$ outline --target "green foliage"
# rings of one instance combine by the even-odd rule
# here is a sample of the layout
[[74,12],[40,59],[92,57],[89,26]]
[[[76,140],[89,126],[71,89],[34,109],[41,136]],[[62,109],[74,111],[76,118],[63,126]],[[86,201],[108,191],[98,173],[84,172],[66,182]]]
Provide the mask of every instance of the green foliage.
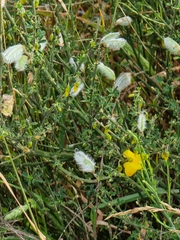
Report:
[[[18,72],[14,63],[8,64],[0,61],[0,91],[1,95],[0,132],[1,175],[0,182],[1,201],[0,232],[1,239],[68,239],[115,239],[180,239],[178,209],[180,201],[179,192],[180,147],[179,62],[179,56],[173,56],[164,48],[163,39],[168,36],[178,42],[179,30],[179,4],[177,0],[170,4],[165,1],[78,1],[68,1],[41,1],[38,8],[34,1],[8,1],[1,10],[0,39],[0,53],[12,45],[20,44],[24,45],[24,53],[29,59],[24,71]],[[114,81],[108,79],[97,71],[97,65],[100,61],[113,70],[116,78],[123,72],[131,72],[132,79],[131,84],[121,92],[114,88]],[[73,157],[77,149],[91,156],[96,162],[94,174],[80,171]],[[140,154],[142,167],[129,178],[124,172],[124,163],[129,160],[122,155],[125,150]],[[112,51],[100,41],[107,33],[119,31],[127,42],[125,46],[117,51]],[[138,132],[137,119],[142,110],[146,113],[146,128],[143,133]],[[134,19],[129,26],[121,26],[114,24],[117,19],[126,15]],[[134,213],[133,208],[151,206],[158,211],[145,210]],[[84,87],[76,96],[77,90],[83,82]],[[123,216],[112,216],[120,212],[125,212]],[[42,45],[47,41],[47,45],[42,50]],[[75,63],[69,62],[72,57]]]

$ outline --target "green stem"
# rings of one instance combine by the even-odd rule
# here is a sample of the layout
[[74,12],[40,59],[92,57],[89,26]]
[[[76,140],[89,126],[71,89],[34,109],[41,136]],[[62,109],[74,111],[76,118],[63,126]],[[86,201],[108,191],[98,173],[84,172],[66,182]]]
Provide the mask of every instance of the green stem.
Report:
[[170,177],[169,166],[169,162],[168,161],[166,162],[167,166],[167,200],[169,205],[171,205],[171,191],[170,193],[171,187]]
[[8,152],[11,163],[16,176],[18,182],[22,193],[26,203],[28,207],[28,209],[34,224],[37,230],[36,232],[39,233],[37,225],[33,214],[28,200],[25,192],[20,179],[15,165],[9,149],[5,136],[2,134],[3,141],[6,147],[7,152]]
[[[151,198],[155,204],[156,204],[158,208],[160,208],[164,209],[164,207],[161,203],[161,198],[160,200],[159,196],[157,192],[157,189],[154,189],[153,186],[152,186],[144,180],[143,181],[143,182],[146,186],[148,189],[150,193],[149,192],[149,197],[151,197]],[[176,228],[174,224],[171,219],[171,218],[168,213],[164,211],[163,213],[162,211],[162,213],[168,222],[170,226],[173,230],[176,230]],[[180,237],[178,233],[177,234],[179,240],[180,238]],[[168,225],[166,228],[170,229],[169,228]],[[153,199],[152,197],[153,194]]]
[[1,4],[1,1],[0,3],[0,95],[1,97],[2,87],[2,67],[3,61],[1,53],[3,48],[2,47],[2,30],[3,16],[3,12]]
[[20,30],[19,29],[19,28],[16,24],[14,20],[11,16],[9,12],[5,6],[4,9],[6,13],[7,16],[13,25],[16,29],[17,32],[18,30],[18,33],[25,44],[26,44],[26,41],[23,35],[22,35]]

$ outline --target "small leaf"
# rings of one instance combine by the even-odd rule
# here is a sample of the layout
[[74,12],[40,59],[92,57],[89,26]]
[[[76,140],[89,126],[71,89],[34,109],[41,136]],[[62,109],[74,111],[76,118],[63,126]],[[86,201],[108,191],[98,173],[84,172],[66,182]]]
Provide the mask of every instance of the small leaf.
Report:
[[28,210],[28,206],[26,205],[21,205],[21,208],[20,206],[10,211],[4,218],[4,220],[8,221],[6,220],[12,220],[16,219],[21,216],[23,212],[22,209],[22,207],[24,211],[27,211]]

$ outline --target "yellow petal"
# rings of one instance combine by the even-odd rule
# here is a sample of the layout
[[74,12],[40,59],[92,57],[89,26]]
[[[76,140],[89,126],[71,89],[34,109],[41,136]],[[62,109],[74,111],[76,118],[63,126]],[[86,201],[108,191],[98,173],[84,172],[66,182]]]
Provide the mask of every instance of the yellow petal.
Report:
[[135,155],[132,151],[128,150],[127,150],[123,152],[123,156],[129,160],[133,160]]
[[170,154],[167,150],[166,152],[162,153],[161,157],[166,161],[168,160]]
[[142,162],[141,157],[141,155],[137,153],[134,153],[134,156],[133,161],[140,162],[141,163]]
[[76,82],[74,85],[74,92],[76,93],[80,84],[80,82]]
[[70,86],[68,85],[65,90],[65,97],[67,98],[69,96],[70,90]]
[[130,177],[136,173],[137,169],[133,168],[133,164],[132,166],[131,162],[126,162],[126,164],[125,162],[123,166],[124,166],[126,176],[129,176]]
[[130,162],[132,168],[138,170],[142,169],[142,166],[140,162],[138,161],[134,161]]

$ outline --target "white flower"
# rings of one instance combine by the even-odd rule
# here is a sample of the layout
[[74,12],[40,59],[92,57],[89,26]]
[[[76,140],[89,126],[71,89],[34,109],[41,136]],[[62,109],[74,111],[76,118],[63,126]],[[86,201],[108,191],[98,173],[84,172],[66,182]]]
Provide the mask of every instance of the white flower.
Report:
[[132,20],[132,18],[128,16],[124,16],[126,17],[122,17],[118,19],[115,23],[115,25],[127,26],[131,24]]
[[70,57],[69,62],[69,63],[71,66],[72,67],[73,67],[75,71],[77,70],[77,66],[75,62],[73,57]]
[[169,37],[165,37],[167,38],[164,38],[164,44],[166,49],[170,51],[169,52],[175,55],[179,55],[180,53],[180,45],[175,41]]
[[116,51],[120,49],[121,48],[123,48],[127,41],[123,38],[116,38],[118,39],[113,39],[109,40],[106,44],[106,47],[114,51]]
[[97,70],[103,75],[110,80],[115,80],[115,75],[114,71],[110,68],[106,66],[101,62],[97,65]]
[[118,50],[123,47],[126,43],[127,41],[123,38],[119,38],[120,34],[119,32],[114,32],[110,33],[106,35],[101,39],[101,44],[102,42],[104,46],[114,51]]
[[117,88],[118,91],[120,92],[125,89],[125,88],[131,84],[131,78],[132,76],[130,72],[124,72],[126,73],[121,73],[118,78],[117,78],[115,82],[114,87]]
[[80,92],[82,91],[84,87],[84,83],[82,82],[80,81],[82,80],[77,80],[72,88],[70,92],[70,96],[72,97],[76,97],[79,93]]
[[39,43],[40,45],[40,51],[43,51],[47,45],[48,42],[45,36],[44,36]]
[[[70,57],[69,62],[72,67],[73,67],[75,71],[77,71],[79,64],[79,63],[78,61],[76,65],[76,62],[75,62],[73,57]],[[85,71],[85,65],[86,64],[82,63],[79,68],[79,69],[83,74]],[[77,65],[78,63],[78,67]]]
[[17,71],[24,71],[27,65],[28,61],[28,57],[26,55],[22,55],[22,57],[15,63],[15,67]]
[[22,57],[24,50],[25,49],[23,45],[19,44],[12,46],[7,48],[3,53],[2,51],[2,56],[4,61],[9,64],[16,62]]
[[112,40],[112,39],[116,39],[119,38],[120,34],[119,32],[113,32],[111,33],[110,33],[106,35],[101,39],[101,43],[105,44],[106,46],[107,42],[108,42]]
[[138,123],[137,126],[139,130],[141,133],[145,130],[146,126],[146,115],[143,110],[139,115],[138,119]]
[[85,64],[83,62],[80,66],[80,71],[83,73],[85,73]]
[[1,7],[2,9],[5,5],[6,3],[6,0],[0,0],[1,2]]
[[60,48],[64,46],[64,41],[61,31],[59,34],[59,46]]
[[95,170],[95,163],[93,159],[91,159],[93,158],[87,155],[83,152],[81,151],[77,151],[76,153],[75,151],[74,158],[81,171],[86,172],[94,172]]

